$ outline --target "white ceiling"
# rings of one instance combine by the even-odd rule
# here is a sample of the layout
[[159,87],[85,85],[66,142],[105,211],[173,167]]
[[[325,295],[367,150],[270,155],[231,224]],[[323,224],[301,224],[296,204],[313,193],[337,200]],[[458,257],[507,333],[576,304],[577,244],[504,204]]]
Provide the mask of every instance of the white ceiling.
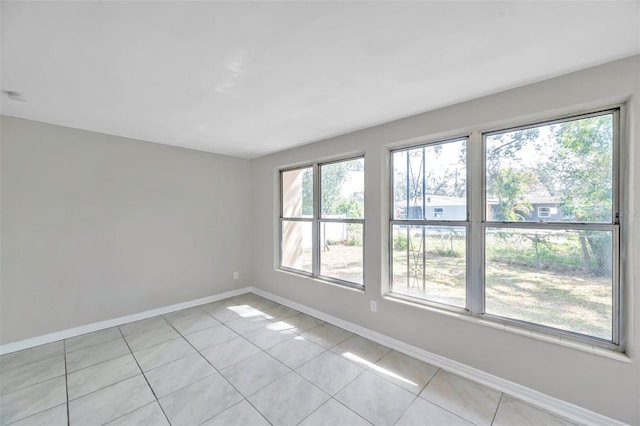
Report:
[[613,60],[640,53],[640,1],[563,2],[219,2],[29,2],[2,2],[2,91],[20,91],[28,102],[14,101],[2,95],[2,114],[139,139],[246,158],[259,156]]

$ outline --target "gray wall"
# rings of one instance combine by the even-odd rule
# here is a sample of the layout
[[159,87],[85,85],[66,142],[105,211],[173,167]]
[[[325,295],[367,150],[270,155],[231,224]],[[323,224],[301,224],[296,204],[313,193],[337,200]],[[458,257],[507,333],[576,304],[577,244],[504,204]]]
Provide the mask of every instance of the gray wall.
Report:
[[[640,91],[640,55],[630,58],[397,121],[254,160],[252,164],[253,204],[262,208],[253,211],[254,241],[254,286],[435,353],[625,422],[640,424],[640,360],[636,350],[640,337],[637,318],[640,311],[640,291],[633,287],[640,281],[640,262],[625,262],[627,350],[632,362],[625,363],[465,321],[433,311],[400,303],[381,297],[388,290],[387,254],[388,212],[388,148],[404,143],[459,136],[471,130],[485,130],[606,106],[629,99],[625,129],[631,144],[622,156],[631,166],[621,185],[625,199],[629,200],[627,215],[628,259],[637,259],[640,231],[633,221],[640,211],[640,183],[636,176],[640,158],[640,120],[638,115]],[[276,270],[278,247],[278,168],[350,155],[363,152],[366,158],[366,218],[365,261],[366,293],[362,293]],[[378,313],[369,312],[369,299],[378,300]]]
[[[2,344],[207,296],[249,285],[251,265],[250,161],[6,117],[1,118],[2,237],[2,271],[0,332]],[[238,271],[240,280],[233,280],[233,271]]]

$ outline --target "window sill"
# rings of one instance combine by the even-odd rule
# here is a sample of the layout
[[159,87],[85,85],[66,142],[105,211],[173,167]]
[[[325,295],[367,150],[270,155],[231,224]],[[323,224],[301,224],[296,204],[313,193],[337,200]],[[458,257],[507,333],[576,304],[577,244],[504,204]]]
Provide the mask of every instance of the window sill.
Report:
[[352,284],[345,282],[344,283],[337,280],[336,281],[322,278],[322,277],[313,276],[309,274],[295,272],[295,271],[278,267],[273,269],[278,272],[283,273],[294,276],[299,278],[303,278],[320,283],[326,285],[330,285],[341,289],[348,290],[356,292],[360,294],[365,294],[364,285]]
[[599,356],[626,363],[631,363],[631,360],[625,353],[605,348],[592,344],[565,337],[517,326],[513,324],[508,324],[487,318],[480,318],[472,315],[461,308],[452,308],[451,310],[428,305],[404,298],[402,296],[389,293],[383,296],[383,299],[396,303],[399,303],[414,307],[438,314],[489,327],[510,333],[531,338]]

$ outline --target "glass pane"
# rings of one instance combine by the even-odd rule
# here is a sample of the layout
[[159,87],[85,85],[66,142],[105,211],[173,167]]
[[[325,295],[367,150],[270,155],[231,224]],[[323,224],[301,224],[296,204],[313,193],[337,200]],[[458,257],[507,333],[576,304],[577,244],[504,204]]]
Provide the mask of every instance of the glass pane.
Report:
[[320,252],[321,262],[321,275],[359,284],[363,284],[363,225],[358,223],[324,222],[320,222],[320,234],[322,243]]
[[313,217],[313,172],[311,167],[299,169],[282,172],[282,197],[283,217],[288,218]]
[[392,292],[455,306],[466,308],[466,231],[464,227],[444,226],[415,226],[393,225],[392,230],[393,245],[392,250]]
[[321,198],[322,218],[359,219],[364,219],[364,158],[322,165],[320,168],[321,178]]
[[423,203],[424,181],[423,177],[424,163],[424,147],[412,149],[394,153],[394,219],[412,219],[419,220],[424,219],[423,210]]
[[545,230],[486,228],[486,313],[529,322],[610,340],[612,339],[613,261],[612,231]]
[[466,140],[452,142],[425,147],[426,164],[425,173],[425,218],[429,220],[466,220],[467,216],[466,199]]
[[467,215],[466,200],[466,140],[461,140],[400,151],[393,152],[393,165],[394,219],[437,220],[466,220]]
[[287,267],[312,273],[312,222],[285,221],[282,222],[282,251],[281,266]]
[[613,114],[568,121],[522,130],[506,132],[486,137],[486,216],[489,221],[533,221],[599,223],[612,223],[613,161]]
[[397,151],[392,153],[393,173],[392,177],[393,187],[393,219],[396,220],[408,219],[408,203],[411,198],[408,191],[409,185],[407,170],[407,150]]

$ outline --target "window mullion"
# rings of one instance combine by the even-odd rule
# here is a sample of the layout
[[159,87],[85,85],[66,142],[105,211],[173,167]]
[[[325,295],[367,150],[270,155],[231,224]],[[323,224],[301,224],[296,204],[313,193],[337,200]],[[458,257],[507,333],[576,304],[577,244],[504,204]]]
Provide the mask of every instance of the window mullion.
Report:
[[422,160],[421,169],[420,173],[422,174],[421,185],[422,210],[422,215],[421,219],[427,219],[426,208],[426,165],[427,161],[426,156],[426,148],[422,146]]
[[468,175],[467,186],[469,229],[467,237],[467,307],[472,314],[479,314],[483,312],[484,288],[483,235],[484,231],[482,222],[484,213],[484,169],[483,165],[484,153],[482,134],[474,131],[469,137],[467,147],[467,171]]
[[[422,165],[421,169],[422,177],[421,193],[422,203],[422,219],[427,220],[426,205],[426,165],[427,161],[426,156],[426,148],[422,146]],[[423,292],[427,285],[426,278],[426,273],[427,243],[426,239],[427,235],[425,231],[426,227],[422,227],[422,280]]]
[[316,162],[313,166],[313,215],[312,238],[312,272],[314,276],[320,275],[320,249],[321,245],[319,240],[321,235],[320,228],[320,223],[321,195],[320,168]]
[[410,151],[408,149],[406,152],[406,200],[405,205],[406,203],[405,218],[407,219],[409,218],[410,204],[410,164],[409,155]]

